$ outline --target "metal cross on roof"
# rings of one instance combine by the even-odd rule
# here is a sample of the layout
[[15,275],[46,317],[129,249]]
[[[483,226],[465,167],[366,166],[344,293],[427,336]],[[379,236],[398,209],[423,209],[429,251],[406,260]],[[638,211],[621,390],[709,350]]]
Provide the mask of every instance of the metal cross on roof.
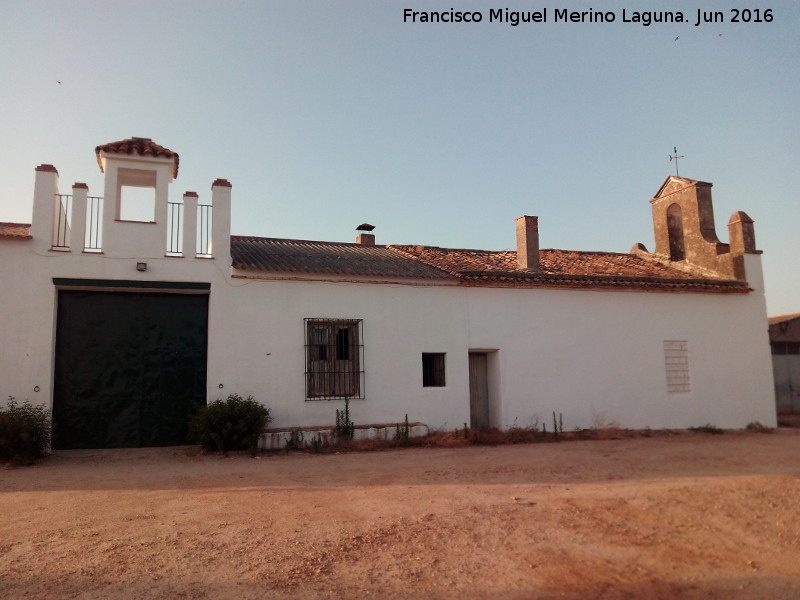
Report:
[[679,176],[678,167],[678,160],[679,158],[683,158],[686,156],[682,155],[677,155],[677,149],[674,145],[673,152],[674,150],[674,155],[671,154],[669,157],[670,158],[670,162],[674,159],[676,163],[676,176],[680,177]]

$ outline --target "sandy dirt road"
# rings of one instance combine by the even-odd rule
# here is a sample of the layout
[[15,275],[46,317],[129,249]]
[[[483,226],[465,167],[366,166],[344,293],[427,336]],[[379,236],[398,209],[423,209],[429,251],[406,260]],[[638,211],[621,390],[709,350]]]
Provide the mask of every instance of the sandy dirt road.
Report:
[[423,598],[586,599],[597,598],[800,599],[800,429],[781,429],[771,434],[740,432],[712,435],[691,432],[632,439],[450,449],[413,449],[334,455],[203,456],[194,448],[59,452],[31,468],[0,467],[0,598],[221,598]]

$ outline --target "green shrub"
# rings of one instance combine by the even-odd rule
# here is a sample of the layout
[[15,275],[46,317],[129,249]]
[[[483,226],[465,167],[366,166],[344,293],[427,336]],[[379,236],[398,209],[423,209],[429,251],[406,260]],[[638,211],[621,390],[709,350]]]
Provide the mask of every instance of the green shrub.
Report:
[[31,465],[39,458],[46,455],[50,450],[52,428],[50,412],[44,407],[40,405],[32,405],[27,401],[20,405],[16,403],[13,397],[9,397],[6,409],[0,410],[0,460],[7,461],[23,465]]
[[701,432],[710,434],[715,435],[720,435],[724,433],[724,430],[716,426],[709,423],[703,426],[689,427],[689,430],[697,432]]
[[756,421],[755,422],[751,422],[747,424],[746,429],[752,431],[763,433],[773,433],[773,429],[770,428],[763,425],[760,422]]
[[246,400],[237,394],[231,394],[225,399],[218,399],[203,407],[193,419],[190,426],[190,434],[193,440],[197,441],[205,451],[219,451],[224,453],[240,450],[249,450],[253,456],[257,453],[259,437],[268,424],[272,421],[270,410],[249,396]]

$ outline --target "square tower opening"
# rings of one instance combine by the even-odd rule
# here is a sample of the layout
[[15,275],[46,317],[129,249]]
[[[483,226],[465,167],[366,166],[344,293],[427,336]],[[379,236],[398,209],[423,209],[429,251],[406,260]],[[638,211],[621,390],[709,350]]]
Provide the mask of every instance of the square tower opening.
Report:
[[119,192],[116,220],[155,223],[156,185],[156,172],[147,170],[120,168],[118,176]]

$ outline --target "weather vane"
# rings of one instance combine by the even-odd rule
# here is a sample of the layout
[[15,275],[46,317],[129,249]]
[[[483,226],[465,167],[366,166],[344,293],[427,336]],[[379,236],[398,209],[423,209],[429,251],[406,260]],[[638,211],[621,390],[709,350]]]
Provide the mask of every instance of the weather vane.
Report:
[[677,149],[675,146],[673,147],[674,155],[669,155],[670,161],[671,162],[674,158],[676,165],[676,176],[678,176],[679,178],[678,165],[678,160],[679,158],[683,158],[686,156],[682,155],[677,155]]

